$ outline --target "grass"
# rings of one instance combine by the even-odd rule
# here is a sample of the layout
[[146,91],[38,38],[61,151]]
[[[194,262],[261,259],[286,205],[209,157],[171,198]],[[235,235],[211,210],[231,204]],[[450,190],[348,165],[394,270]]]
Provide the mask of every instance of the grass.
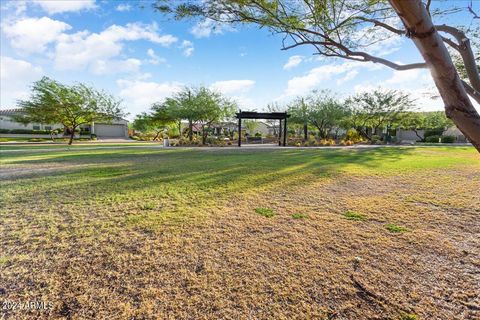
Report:
[[346,211],[344,214],[345,219],[357,221],[363,221],[367,219],[367,217],[363,214],[357,212],[351,211]]
[[408,228],[391,223],[387,224],[385,225],[387,226],[385,226],[387,230],[393,233],[402,233],[410,231]]
[[308,218],[308,215],[301,213],[295,213],[290,216],[294,219],[304,219]]
[[[0,152],[0,292],[4,301],[38,300],[52,302],[53,308],[43,312],[6,311],[5,318],[22,319],[79,318],[242,318],[247,314],[252,318],[327,318],[363,319],[381,316],[397,320],[404,312],[414,314],[421,318],[475,318],[475,308],[480,302],[476,293],[478,280],[473,272],[478,265],[479,204],[480,164],[478,153],[470,147],[427,147],[417,148],[339,149],[165,149],[140,145],[104,145],[87,144],[72,146],[1,146]],[[392,221],[400,221],[414,231],[407,237],[388,237],[384,228]],[[343,218],[357,220],[367,212],[369,217],[360,224],[339,219],[339,212],[351,212]],[[260,215],[275,215],[274,219],[263,219]],[[292,219],[304,219],[296,224]]]
[[265,217],[269,218],[275,216],[275,214],[272,209],[266,208],[255,208],[255,212]]

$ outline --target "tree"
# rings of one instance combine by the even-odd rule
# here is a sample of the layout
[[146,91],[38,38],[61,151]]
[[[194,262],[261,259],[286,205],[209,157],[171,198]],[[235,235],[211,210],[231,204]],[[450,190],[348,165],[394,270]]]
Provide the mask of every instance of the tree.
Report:
[[213,123],[229,116],[233,113],[236,107],[235,103],[227,99],[220,94],[204,87],[194,88],[185,88],[171,97],[166,99],[164,103],[168,116],[172,119],[184,119],[188,121],[189,127],[189,140],[193,141],[193,125],[199,125],[202,127],[202,141],[205,143],[208,131]]
[[[480,77],[469,39],[461,29],[454,26],[443,24],[434,25],[432,19],[441,19],[452,10],[431,10],[431,0],[422,1],[418,0],[310,0],[300,1],[278,0],[227,0],[179,1],[157,0],[154,7],[161,12],[174,15],[177,19],[199,17],[218,23],[239,23],[252,24],[268,28],[274,33],[283,35],[283,50],[309,45],[318,55],[345,59],[356,61],[378,63],[397,70],[405,70],[428,67],[445,106],[446,115],[450,118],[480,152],[480,116],[467,96],[470,96],[480,104]],[[376,55],[370,48],[393,36],[405,36],[411,39],[423,57],[423,61],[409,64],[400,64]],[[461,57],[469,79],[469,83],[460,79],[454,64],[445,44],[457,52]]]
[[400,128],[413,131],[420,141],[424,142],[425,141],[425,137],[420,135],[418,131],[420,130],[424,130],[426,127],[426,117],[424,113],[416,112],[408,112],[406,113],[401,115],[401,118],[399,120],[398,125]]
[[90,124],[94,122],[110,122],[115,118],[125,116],[120,107],[120,103],[112,96],[108,94],[81,83],[70,86],[65,85],[47,77],[43,77],[42,79],[34,83],[32,87],[32,94],[29,100],[19,101],[18,105],[22,110],[22,114],[15,117],[15,120],[22,123],[39,122],[39,123],[52,124],[61,123],[69,130],[70,134],[69,145],[73,143],[75,131],[81,124]]
[[146,134],[151,133],[155,134],[153,141],[157,140],[160,134],[161,133],[166,130],[173,121],[169,119],[165,119],[160,117],[154,113],[150,114],[144,112],[138,115],[137,115],[133,122],[133,127],[134,129]]
[[[377,89],[372,92],[368,92],[360,93],[348,99],[347,103],[350,107],[350,125],[357,130],[358,133],[368,140],[372,140],[372,135],[378,132],[379,130],[391,125],[398,120],[402,114],[407,111],[412,106],[413,102],[408,95],[399,91],[391,90],[385,91]],[[367,128],[372,128],[372,133],[368,132]]]
[[289,120],[290,123],[301,125],[303,128],[304,140],[306,141],[308,138],[308,126],[311,114],[310,106],[306,103],[305,98],[301,97],[295,100],[288,108],[288,112],[291,116]]
[[200,103],[199,107],[200,115],[200,124],[202,128],[202,144],[205,144],[207,136],[210,131],[212,124],[219,121],[229,117],[235,112],[236,108],[236,104],[228,99],[222,96],[220,93],[209,90],[209,89],[204,88],[201,90],[201,94],[198,98]]
[[308,99],[310,104],[309,122],[318,129],[321,138],[327,138],[330,131],[335,127],[339,127],[343,119],[348,113],[348,109],[331,95],[330,91],[314,91]]
[[420,140],[420,141],[425,142],[425,132],[423,136],[417,131],[422,130],[438,130],[440,134],[449,127],[453,125],[452,121],[446,117],[445,113],[441,111],[436,111],[432,112],[408,112],[401,114],[398,122],[398,126],[403,129],[412,130]]
[[245,120],[243,121],[243,125],[251,134],[255,134],[253,132],[258,128],[259,124],[260,123],[255,120]]

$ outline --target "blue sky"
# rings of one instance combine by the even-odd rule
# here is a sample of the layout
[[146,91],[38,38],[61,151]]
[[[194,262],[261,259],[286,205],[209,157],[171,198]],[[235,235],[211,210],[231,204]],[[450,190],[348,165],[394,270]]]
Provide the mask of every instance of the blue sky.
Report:
[[[213,27],[211,23],[170,21],[150,8],[147,1],[142,9],[137,1],[101,1],[97,0],[71,1],[17,1],[2,1],[1,14],[1,109],[14,107],[17,100],[28,97],[28,85],[45,75],[66,83],[85,82],[108,91],[121,99],[130,119],[137,113],[148,110],[151,103],[164,99],[185,85],[206,85],[236,99],[243,110],[263,110],[269,102],[284,105],[299,95],[307,94],[311,89],[332,89],[340,98],[376,87],[395,88],[407,91],[417,100],[417,108],[424,110],[442,110],[442,100],[429,98],[436,92],[427,70],[417,70],[397,72],[379,65],[318,58],[310,47],[281,51],[281,38],[254,27],[233,28],[229,26]],[[392,37],[387,43],[369,49],[378,55],[403,63],[422,61],[410,39]],[[467,13],[453,17],[457,21],[470,18]],[[466,5],[467,1],[458,1],[458,5]]]

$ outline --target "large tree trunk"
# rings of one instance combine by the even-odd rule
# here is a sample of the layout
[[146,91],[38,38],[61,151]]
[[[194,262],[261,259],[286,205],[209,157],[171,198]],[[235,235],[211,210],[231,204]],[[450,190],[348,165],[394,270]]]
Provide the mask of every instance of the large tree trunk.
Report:
[[471,102],[457,72],[450,56],[440,36],[434,27],[431,19],[426,9],[420,0],[389,0],[392,6],[398,15],[402,20],[407,30],[407,35],[411,38],[422,55],[430,70],[432,77],[444,103],[447,117],[451,119],[459,129],[471,142],[480,153],[480,116]]

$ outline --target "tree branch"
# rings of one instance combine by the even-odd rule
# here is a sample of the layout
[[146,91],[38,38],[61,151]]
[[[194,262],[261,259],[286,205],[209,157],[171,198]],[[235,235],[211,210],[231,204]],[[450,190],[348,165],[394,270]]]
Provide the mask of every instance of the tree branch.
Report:
[[479,104],[480,104],[480,92],[477,91],[471,86],[466,82],[462,80],[461,80],[464,87],[466,91],[469,95],[471,97]]
[[[455,48],[460,54],[464,63],[466,72],[472,86],[477,92],[480,92],[480,75],[478,71],[476,63],[474,54],[470,44],[470,41],[462,30],[446,25],[438,25],[434,27],[439,31],[445,32],[453,36],[457,40],[458,44]],[[449,44],[449,42],[445,42]]]

